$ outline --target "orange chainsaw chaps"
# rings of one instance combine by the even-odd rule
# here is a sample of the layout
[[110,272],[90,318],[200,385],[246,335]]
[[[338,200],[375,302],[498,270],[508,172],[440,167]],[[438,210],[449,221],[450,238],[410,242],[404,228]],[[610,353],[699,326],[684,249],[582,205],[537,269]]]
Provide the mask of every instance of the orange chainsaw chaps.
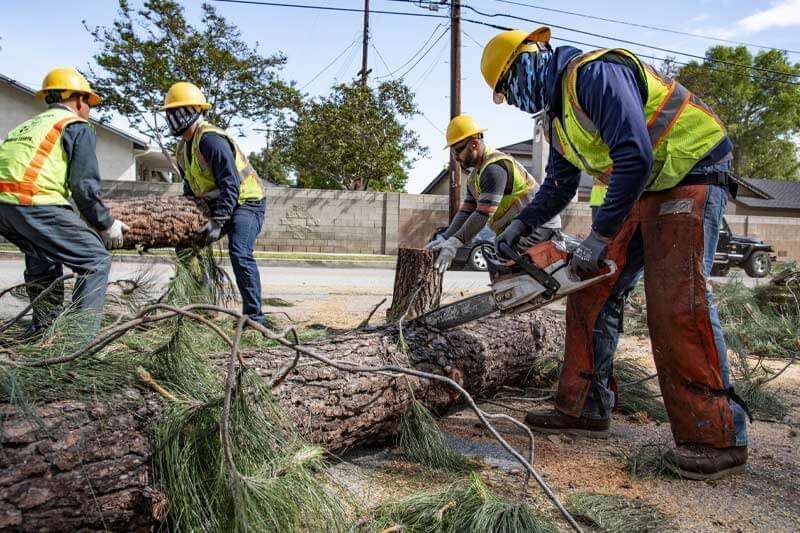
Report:
[[593,334],[595,323],[626,263],[628,245],[636,230],[639,220],[639,211],[637,202],[617,234],[610,240],[606,257],[616,263],[617,269],[615,273],[602,281],[569,295],[567,299],[567,328],[564,364],[560,375],[555,403],[556,409],[564,414],[575,417],[580,417],[592,383],[591,376],[594,371]]
[[644,246],[645,283],[648,325],[660,386],[676,444],[700,444],[718,448],[733,446],[735,442],[732,410],[725,395],[718,354],[713,336],[706,293],[706,281],[703,270],[704,236],[703,221],[708,185],[683,186],[663,193],[644,196],[641,201],[641,223]]

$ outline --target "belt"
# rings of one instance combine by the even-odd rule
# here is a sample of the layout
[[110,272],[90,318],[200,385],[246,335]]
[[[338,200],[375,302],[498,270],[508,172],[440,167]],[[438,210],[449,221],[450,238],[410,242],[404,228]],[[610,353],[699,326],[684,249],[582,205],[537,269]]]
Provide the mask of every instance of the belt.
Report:
[[690,174],[686,176],[680,181],[676,187],[695,185],[715,185],[727,187],[732,197],[735,198],[737,194],[739,184],[731,176],[730,172],[713,172],[706,174],[700,174],[694,175]]

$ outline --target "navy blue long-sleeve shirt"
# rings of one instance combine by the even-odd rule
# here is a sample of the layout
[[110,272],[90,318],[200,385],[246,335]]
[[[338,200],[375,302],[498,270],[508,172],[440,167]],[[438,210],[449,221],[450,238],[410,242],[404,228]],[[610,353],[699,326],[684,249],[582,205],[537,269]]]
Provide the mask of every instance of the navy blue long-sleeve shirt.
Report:
[[98,230],[108,229],[113,224],[113,218],[106,206],[102,203],[101,180],[96,152],[96,135],[94,129],[88,124],[84,122],[75,122],[70,124],[64,129],[61,142],[68,159],[68,168],[67,179],[72,198],[84,219],[93,227]]
[[[589,62],[579,70],[577,80],[578,102],[594,124],[603,140],[609,147],[613,166],[605,199],[595,216],[592,229],[602,236],[610,237],[615,234],[642,193],[649,179],[653,162],[653,154],[646,123],[644,105],[647,96],[633,67],[614,58]],[[580,180],[580,171],[551,147],[547,168],[547,177],[534,200],[518,217],[531,227],[537,227],[567,206],[577,190]],[[561,76],[569,60],[581,51],[571,47],[561,47],[556,50],[547,78],[552,112],[560,113],[562,108]],[[713,153],[698,164],[712,163],[730,152],[732,146],[727,138]]]
[[[203,135],[200,140],[199,147],[200,152],[209,165],[219,194],[218,198],[209,202],[211,210],[211,217],[217,219],[227,219],[231,217],[238,204],[240,189],[240,178],[236,169],[235,154],[229,141],[224,136],[211,132]],[[188,181],[184,181],[184,195],[194,195],[188,185]]]

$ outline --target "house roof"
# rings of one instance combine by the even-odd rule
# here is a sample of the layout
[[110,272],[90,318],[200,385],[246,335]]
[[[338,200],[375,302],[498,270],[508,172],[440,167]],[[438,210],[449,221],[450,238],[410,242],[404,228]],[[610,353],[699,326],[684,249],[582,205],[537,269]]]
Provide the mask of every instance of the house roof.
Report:
[[778,209],[791,209],[800,210],[800,182],[794,181],[785,181],[758,179],[752,179],[738,178],[738,181],[749,189],[760,192],[761,194],[754,196],[738,195],[735,201],[748,207]]
[[[121,129],[108,124],[103,123],[93,119],[89,119],[91,123],[100,128],[104,129],[129,141],[133,144],[135,149],[142,150],[147,150],[149,146],[148,142],[130,134]],[[0,82],[4,83],[20,91],[29,95],[34,96],[36,91],[33,89],[25,85],[2,74],[0,74]]]
[[533,142],[533,138],[527,140],[516,143],[499,148],[500,151],[510,154],[523,154],[529,156],[532,154]]
[[448,176],[448,168],[446,167],[441,170],[439,174],[424,188],[421,194],[430,194],[433,189],[437,186],[440,181]]

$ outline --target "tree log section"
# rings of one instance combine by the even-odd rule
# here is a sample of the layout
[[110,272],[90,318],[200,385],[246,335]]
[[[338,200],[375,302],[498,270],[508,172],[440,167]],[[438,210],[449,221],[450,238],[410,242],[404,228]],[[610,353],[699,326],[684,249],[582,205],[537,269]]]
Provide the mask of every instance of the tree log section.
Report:
[[[421,249],[399,248],[396,266],[395,280],[391,307],[387,312],[387,320],[396,321],[408,310],[406,320],[410,320],[439,307],[442,291],[443,276],[434,267],[436,253]],[[412,299],[414,304],[409,307]]]
[[199,230],[208,222],[208,209],[204,201],[189,197],[166,197],[151,196],[136,199],[104,200],[113,217],[128,225],[130,229],[124,232],[124,249],[141,249],[187,247],[197,242]]
[[[146,400],[135,388],[125,394],[130,400],[123,409],[112,410],[106,405],[66,401],[47,403],[38,409],[42,429],[8,405],[1,406],[3,451],[0,461],[0,530],[19,531],[130,530],[148,526],[150,503],[143,488],[154,483],[151,461],[153,450],[148,424],[157,417],[158,403],[150,394]],[[441,333],[409,325],[404,333],[410,350],[407,355],[399,348],[396,328],[364,333],[347,333],[305,345],[320,354],[338,361],[371,366],[394,363],[452,377],[475,396],[490,394],[502,386],[523,384],[535,359],[562,349],[564,329],[562,318],[545,310],[510,317],[492,317]],[[446,386],[420,379],[340,371],[303,357],[299,365],[276,391],[279,400],[309,439],[337,452],[356,445],[384,440],[397,432],[399,419],[414,397],[440,412],[460,401]],[[292,349],[277,347],[242,353],[248,364],[268,380],[294,356]],[[223,369],[228,354],[218,354],[215,358]]]

